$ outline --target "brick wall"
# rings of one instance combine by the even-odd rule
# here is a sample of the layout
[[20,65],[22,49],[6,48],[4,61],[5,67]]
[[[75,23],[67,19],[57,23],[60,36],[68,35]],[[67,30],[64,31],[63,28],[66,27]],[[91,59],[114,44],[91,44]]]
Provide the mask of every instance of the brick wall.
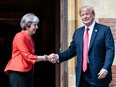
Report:
[[113,65],[112,67],[112,71],[113,73],[112,74],[113,78],[111,83],[110,86],[111,87],[116,87],[116,65]]
[[[106,25],[110,27],[114,38],[115,43],[116,45],[116,18],[100,18],[99,21],[99,23]],[[113,79],[112,77],[112,83],[111,81],[110,87],[116,87],[116,65],[113,65],[112,68],[112,75]]]
[[110,27],[114,38],[115,44],[116,42],[116,18],[100,18],[99,21],[99,23],[106,25]]

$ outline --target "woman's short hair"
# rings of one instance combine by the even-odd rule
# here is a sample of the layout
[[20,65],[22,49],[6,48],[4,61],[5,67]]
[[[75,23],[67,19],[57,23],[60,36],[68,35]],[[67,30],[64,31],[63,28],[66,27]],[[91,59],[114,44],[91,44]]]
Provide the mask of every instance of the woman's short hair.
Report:
[[25,27],[30,27],[31,23],[37,23],[38,25],[39,21],[39,18],[33,13],[28,13],[26,14],[21,18],[20,25],[22,29],[25,29]]

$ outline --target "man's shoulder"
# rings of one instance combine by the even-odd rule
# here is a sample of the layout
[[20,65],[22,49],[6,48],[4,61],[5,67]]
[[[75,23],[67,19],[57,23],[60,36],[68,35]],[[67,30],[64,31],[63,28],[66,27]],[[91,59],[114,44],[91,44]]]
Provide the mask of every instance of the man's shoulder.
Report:
[[95,26],[104,27],[109,28],[109,26],[101,23],[96,23]]
[[104,31],[108,32],[112,30],[111,29],[110,26],[104,24],[98,23],[96,23],[94,28],[99,30],[103,32]]

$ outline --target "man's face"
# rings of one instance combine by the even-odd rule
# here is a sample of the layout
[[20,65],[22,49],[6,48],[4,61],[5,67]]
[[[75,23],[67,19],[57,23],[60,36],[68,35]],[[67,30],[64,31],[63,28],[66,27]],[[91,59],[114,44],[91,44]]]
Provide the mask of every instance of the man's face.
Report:
[[85,9],[82,10],[80,14],[80,16],[82,20],[83,23],[88,27],[91,25],[94,20],[94,15],[93,15],[91,10],[85,8]]

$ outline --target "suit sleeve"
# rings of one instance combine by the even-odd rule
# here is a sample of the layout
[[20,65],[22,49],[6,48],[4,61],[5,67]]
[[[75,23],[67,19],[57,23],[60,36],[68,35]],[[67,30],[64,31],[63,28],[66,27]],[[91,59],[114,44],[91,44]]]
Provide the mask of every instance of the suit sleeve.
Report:
[[106,34],[105,39],[106,51],[105,62],[103,68],[107,69],[108,70],[112,65],[114,58],[115,49],[114,45],[114,41],[112,33],[109,27],[105,33],[106,33],[105,36]]
[[75,55],[76,57],[76,50],[74,36],[75,38],[75,31],[72,38],[72,43],[71,41],[70,45],[67,50],[66,50],[62,52],[58,53],[59,57],[59,63],[64,62],[62,61],[66,61],[74,57]]

